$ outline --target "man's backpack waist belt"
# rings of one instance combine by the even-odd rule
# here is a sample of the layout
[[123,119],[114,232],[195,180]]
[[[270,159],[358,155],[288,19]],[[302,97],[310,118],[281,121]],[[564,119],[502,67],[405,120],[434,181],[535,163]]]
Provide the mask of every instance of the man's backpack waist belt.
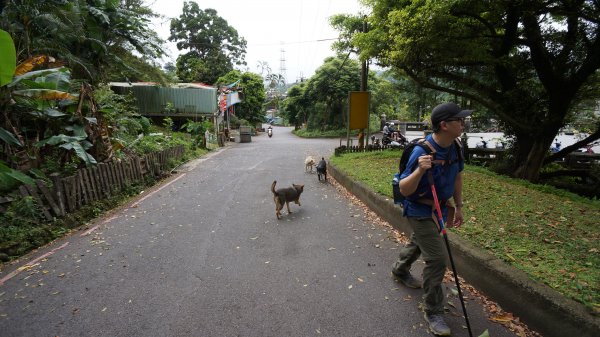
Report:
[[[434,202],[433,199],[423,198],[421,198],[414,201],[414,202],[427,205],[432,207],[434,206]],[[439,200],[440,207],[443,207],[447,204],[448,200]]]

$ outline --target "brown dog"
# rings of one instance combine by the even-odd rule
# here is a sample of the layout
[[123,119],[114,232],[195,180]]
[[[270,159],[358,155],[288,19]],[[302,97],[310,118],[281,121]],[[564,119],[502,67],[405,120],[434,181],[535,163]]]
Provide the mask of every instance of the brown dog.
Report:
[[274,200],[276,208],[276,215],[278,219],[280,219],[283,206],[285,202],[287,208],[288,214],[292,212],[289,207],[289,203],[293,202],[301,206],[299,199],[301,194],[303,190],[304,185],[292,184],[292,187],[283,188],[275,190],[276,181],[274,181],[271,186],[271,190],[274,196]]

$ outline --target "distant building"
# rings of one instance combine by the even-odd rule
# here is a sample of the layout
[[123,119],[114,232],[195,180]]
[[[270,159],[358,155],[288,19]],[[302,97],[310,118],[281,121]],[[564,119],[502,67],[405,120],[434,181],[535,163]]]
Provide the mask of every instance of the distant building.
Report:
[[114,93],[125,94],[132,93],[136,99],[136,104],[139,110],[139,113],[145,116],[167,116],[196,117],[199,115],[207,115],[212,116],[218,112],[217,101],[217,88],[201,83],[183,83],[175,84],[169,87],[160,86],[159,84],[147,82],[134,83],[122,82],[113,82],[109,84]]

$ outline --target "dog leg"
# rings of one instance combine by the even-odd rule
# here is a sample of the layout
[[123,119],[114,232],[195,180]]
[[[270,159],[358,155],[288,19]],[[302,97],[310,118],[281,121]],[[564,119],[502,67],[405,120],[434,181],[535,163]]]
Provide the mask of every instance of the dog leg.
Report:
[[292,213],[289,207],[289,202],[286,201],[286,205],[288,213],[288,214]]
[[276,197],[274,198],[275,204],[276,215],[277,219],[280,219],[281,217],[281,212],[282,206],[278,198]]

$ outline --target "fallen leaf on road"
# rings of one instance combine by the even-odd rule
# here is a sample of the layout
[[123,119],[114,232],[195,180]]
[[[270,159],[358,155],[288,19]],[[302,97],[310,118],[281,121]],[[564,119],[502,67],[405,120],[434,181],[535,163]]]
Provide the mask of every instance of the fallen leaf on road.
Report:
[[331,251],[337,249],[334,247],[330,247],[329,249],[328,247],[328,251]]
[[506,314],[490,317],[490,320],[500,323],[506,323],[511,321],[515,318],[509,313]]
[[480,337],[490,337],[489,334],[488,330],[487,329],[480,335],[478,336]]
[[37,264],[30,265],[26,265],[18,268],[19,271],[28,271],[35,267],[39,265],[39,263],[35,263]]
[[365,281],[361,278],[357,278],[357,279],[359,282],[363,282]]
[[352,289],[353,285],[349,285],[348,288],[348,289]]

